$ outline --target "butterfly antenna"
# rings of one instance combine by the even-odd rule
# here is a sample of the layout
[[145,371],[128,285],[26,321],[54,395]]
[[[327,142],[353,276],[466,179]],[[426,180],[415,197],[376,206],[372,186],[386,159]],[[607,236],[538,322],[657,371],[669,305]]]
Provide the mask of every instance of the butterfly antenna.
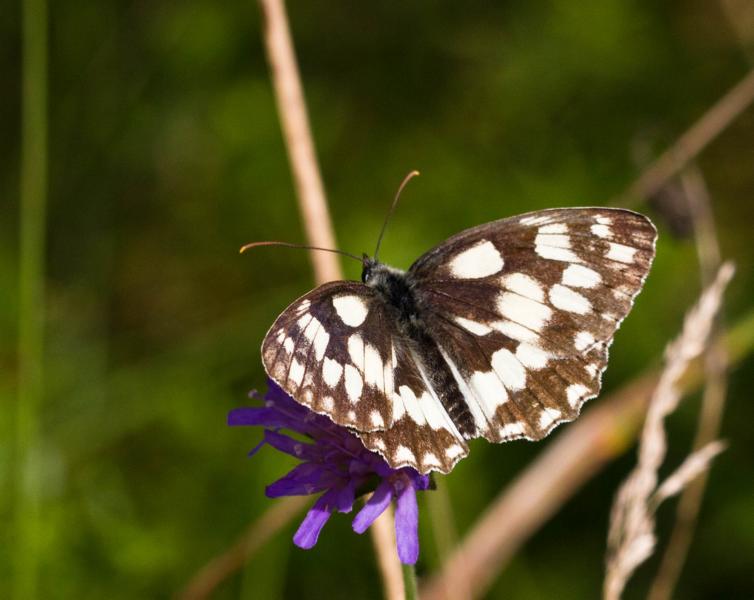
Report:
[[333,249],[291,243],[279,241],[261,241],[257,242],[253,242],[245,245],[240,248],[239,253],[243,253],[252,248],[266,246],[279,246],[291,248],[314,250],[329,252],[344,255],[361,263],[364,261],[355,255],[344,251]]
[[374,259],[377,260],[379,249],[388,223],[396,207],[402,192],[407,183],[413,178],[420,175],[419,170],[413,170],[405,176],[398,189],[386,217],[379,235],[374,255]]

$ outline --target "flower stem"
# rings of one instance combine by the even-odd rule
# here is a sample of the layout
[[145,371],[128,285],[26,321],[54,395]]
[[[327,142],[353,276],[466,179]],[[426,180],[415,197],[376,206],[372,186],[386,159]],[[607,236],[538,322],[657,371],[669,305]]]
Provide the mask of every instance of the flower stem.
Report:
[[418,598],[417,583],[415,569],[414,565],[402,564],[402,570],[406,600],[417,600]]

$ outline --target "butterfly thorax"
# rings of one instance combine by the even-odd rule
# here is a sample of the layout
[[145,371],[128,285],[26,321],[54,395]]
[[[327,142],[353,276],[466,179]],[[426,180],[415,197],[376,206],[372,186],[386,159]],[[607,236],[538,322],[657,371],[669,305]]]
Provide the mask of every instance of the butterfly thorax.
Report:
[[403,271],[371,259],[365,259],[362,275],[362,281],[377,292],[386,304],[392,307],[398,312],[397,317],[405,324],[418,322],[419,314],[416,298],[407,274]]

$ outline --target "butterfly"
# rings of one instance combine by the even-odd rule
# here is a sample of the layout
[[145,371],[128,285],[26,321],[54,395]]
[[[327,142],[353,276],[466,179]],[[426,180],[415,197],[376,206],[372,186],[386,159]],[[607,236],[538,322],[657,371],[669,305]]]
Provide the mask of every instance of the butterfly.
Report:
[[420,472],[448,472],[469,452],[468,441],[481,436],[491,442],[543,438],[558,424],[576,419],[584,402],[598,395],[614,333],[631,308],[649,271],[655,253],[656,229],[647,217],[629,210],[609,208],[563,208],[543,210],[487,223],[460,232],[422,255],[404,272],[363,255],[361,281],[328,282],[297,299],[274,321],[261,346],[265,372],[296,401],[352,430],[368,448],[380,454],[394,468],[409,466]]

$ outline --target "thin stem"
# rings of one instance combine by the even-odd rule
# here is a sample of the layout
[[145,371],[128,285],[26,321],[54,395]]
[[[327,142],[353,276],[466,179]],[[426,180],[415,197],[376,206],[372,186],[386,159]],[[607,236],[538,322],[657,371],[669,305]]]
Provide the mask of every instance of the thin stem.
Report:
[[[296,59],[283,0],[259,0],[265,26],[264,39],[288,156],[296,187],[299,204],[309,244],[316,247],[335,248],[336,243],[317,160]],[[384,581],[385,589],[389,591],[403,588],[395,543],[392,531],[392,512],[386,511],[370,528],[371,533]],[[312,251],[311,256],[317,283],[321,284],[331,280],[342,279],[342,272],[335,256],[331,253]],[[395,599],[401,596],[388,596]]]
[[418,598],[417,580],[414,565],[410,565],[402,564],[402,573],[405,591],[405,600],[417,600]]
[[215,557],[197,572],[178,597],[181,600],[201,600],[210,597],[220,584],[243,567],[277,532],[288,524],[292,518],[301,512],[309,501],[309,497],[297,496],[279,500],[256,521],[250,525],[245,533],[237,540],[235,544],[219,555]]
[[47,8],[45,0],[25,0],[23,4],[22,145],[21,150],[18,360],[18,402],[16,415],[15,448],[16,477],[15,482],[15,519],[17,540],[13,554],[15,558],[14,597],[25,600],[36,597],[38,592],[37,574],[39,558],[40,517],[38,480],[39,476],[35,463],[37,450],[38,414],[43,392],[44,263],[47,166]]
[[404,583],[400,564],[397,558],[393,509],[390,505],[382,515],[378,517],[370,527],[370,532],[377,556],[379,569],[383,580],[384,592],[386,600],[404,600]]
[[616,199],[616,203],[627,207],[634,205],[658,192],[672,177],[676,175],[692,160],[738,116],[754,102],[754,69],[720,99],[667,150],[645,169],[620,197]]
[[[337,246],[329,213],[310,126],[303,91],[284,4],[282,0],[259,0],[265,24],[264,39],[274,87],[276,101],[300,208],[307,237],[311,246],[333,248]],[[334,256],[324,253],[310,253],[317,283],[321,283],[342,278],[340,267]]]

